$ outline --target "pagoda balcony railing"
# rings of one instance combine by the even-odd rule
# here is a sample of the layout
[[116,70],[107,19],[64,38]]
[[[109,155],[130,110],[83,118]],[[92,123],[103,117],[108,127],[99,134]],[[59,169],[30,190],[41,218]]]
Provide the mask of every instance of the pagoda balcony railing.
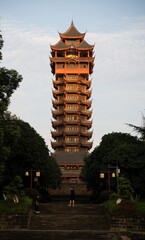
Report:
[[63,80],[69,83],[76,83],[80,80],[76,79],[68,79],[66,78]]
[[64,134],[72,136],[70,135],[78,135],[80,132],[80,130],[64,130]]
[[57,68],[56,66],[55,70],[55,74],[73,74],[71,73],[76,74],[89,74],[89,68]]
[[78,141],[71,141],[65,140],[64,143],[66,145],[72,146],[76,146],[80,144],[80,142]]
[[66,119],[65,118],[64,123],[69,124],[79,124],[80,122],[81,121],[77,119],[77,120]]
[[64,102],[69,103],[78,103],[79,101],[79,99],[66,99],[65,97]]
[[64,88],[64,92],[65,91],[68,93],[78,93],[79,91],[79,89],[70,89]]
[[73,113],[71,114],[75,113],[78,113],[78,109],[64,109],[64,112],[67,113]]

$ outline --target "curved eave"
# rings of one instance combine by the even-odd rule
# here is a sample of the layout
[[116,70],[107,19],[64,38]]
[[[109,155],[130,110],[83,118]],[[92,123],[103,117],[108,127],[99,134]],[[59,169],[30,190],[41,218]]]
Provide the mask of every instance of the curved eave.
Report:
[[95,45],[93,45],[87,48],[79,48],[79,46],[75,46],[74,48],[81,51],[81,50],[84,51],[85,49],[85,51],[89,50],[93,50],[93,49]]
[[55,130],[57,126],[59,126],[63,125],[63,122],[61,121],[57,122],[59,121],[52,121],[52,126]]
[[51,45],[50,44],[51,49],[55,51],[63,51],[64,49],[64,51],[69,49],[70,47],[71,46],[67,46],[63,48],[64,47],[58,48],[60,47],[55,47]]
[[90,129],[92,125],[92,121],[81,121],[81,125],[89,127],[87,128]]
[[63,91],[60,91],[52,90],[53,95],[55,96],[63,94]]
[[91,132],[85,132],[81,131],[81,135],[87,137],[89,140],[91,138],[93,133]]
[[62,39],[83,39],[85,37],[86,33],[80,34],[82,35],[74,36],[68,36],[64,35],[67,33],[59,33],[59,35],[61,38]]
[[92,103],[92,100],[88,101],[86,101],[80,100],[80,103],[84,105],[87,105],[88,108],[91,107]]
[[53,117],[55,117],[63,114],[65,112],[61,111],[53,111],[52,109],[52,113]]
[[61,142],[51,142],[51,145],[53,149],[55,149],[59,147],[62,147],[63,145],[63,143]]
[[92,111],[81,111],[81,114],[86,116],[90,118],[92,114]]
[[90,149],[92,148],[93,142],[81,142],[81,145],[84,147],[86,147]]
[[58,105],[61,105],[65,102],[62,100],[58,100],[60,101],[54,100],[52,100],[53,105],[54,107]]
[[53,80],[53,85],[61,85],[65,82],[62,81],[59,81]]
[[63,132],[61,131],[59,132],[55,131],[51,131],[51,134],[54,139],[55,139],[63,134]]

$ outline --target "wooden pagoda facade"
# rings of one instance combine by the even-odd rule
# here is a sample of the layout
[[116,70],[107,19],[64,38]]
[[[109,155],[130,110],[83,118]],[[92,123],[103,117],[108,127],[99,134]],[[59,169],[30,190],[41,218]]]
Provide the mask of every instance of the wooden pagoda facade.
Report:
[[[93,70],[94,61],[93,52],[94,45],[88,44],[84,39],[86,33],[81,33],[75,28],[73,20],[68,30],[64,33],[59,33],[60,39],[57,44],[51,46],[51,55],[50,59],[52,72],[55,77],[53,81],[53,87],[54,85],[53,94],[54,98],[52,102],[54,110],[52,110],[52,114],[53,118],[52,125],[54,130],[51,132],[53,140],[51,143],[52,147],[55,151],[60,167],[64,169],[63,160],[61,161],[59,157],[60,156],[65,153],[75,154],[79,153],[79,155],[85,156],[88,151],[92,148],[92,133],[91,129],[92,125],[91,117],[92,113],[91,106],[92,102],[91,97],[91,81],[89,77]],[[79,159],[76,163],[71,163],[71,168],[73,164],[76,169],[79,164]],[[69,158],[67,154],[68,163],[65,159],[65,166],[67,169],[67,164],[69,164]],[[80,160],[80,166],[83,166],[82,160]]]

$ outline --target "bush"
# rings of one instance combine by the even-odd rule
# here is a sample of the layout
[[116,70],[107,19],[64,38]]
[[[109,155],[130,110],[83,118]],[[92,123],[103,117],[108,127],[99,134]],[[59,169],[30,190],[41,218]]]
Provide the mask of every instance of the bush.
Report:
[[15,203],[13,201],[5,200],[0,200],[0,212],[7,213],[26,213],[29,209],[32,203],[32,201],[33,200],[29,199],[26,195],[21,202]]
[[125,202],[121,202],[121,203],[117,205],[117,210],[119,215],[130,216],[135,215],[136,211],[136,208],[134,203],[130,201],[123,201]]

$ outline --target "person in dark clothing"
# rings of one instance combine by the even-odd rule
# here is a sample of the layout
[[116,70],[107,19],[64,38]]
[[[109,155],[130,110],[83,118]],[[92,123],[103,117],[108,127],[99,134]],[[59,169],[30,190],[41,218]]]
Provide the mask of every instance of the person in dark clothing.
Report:
[[75,202],[75,191],[73,187],[71,187],[70,198],[69,206],[71,206],[71,204],[74,208]]
[[39,195],[36,197],[35,198],[33,202],[34,212],[35,213],[40,213],[38,206],[38,203]]

